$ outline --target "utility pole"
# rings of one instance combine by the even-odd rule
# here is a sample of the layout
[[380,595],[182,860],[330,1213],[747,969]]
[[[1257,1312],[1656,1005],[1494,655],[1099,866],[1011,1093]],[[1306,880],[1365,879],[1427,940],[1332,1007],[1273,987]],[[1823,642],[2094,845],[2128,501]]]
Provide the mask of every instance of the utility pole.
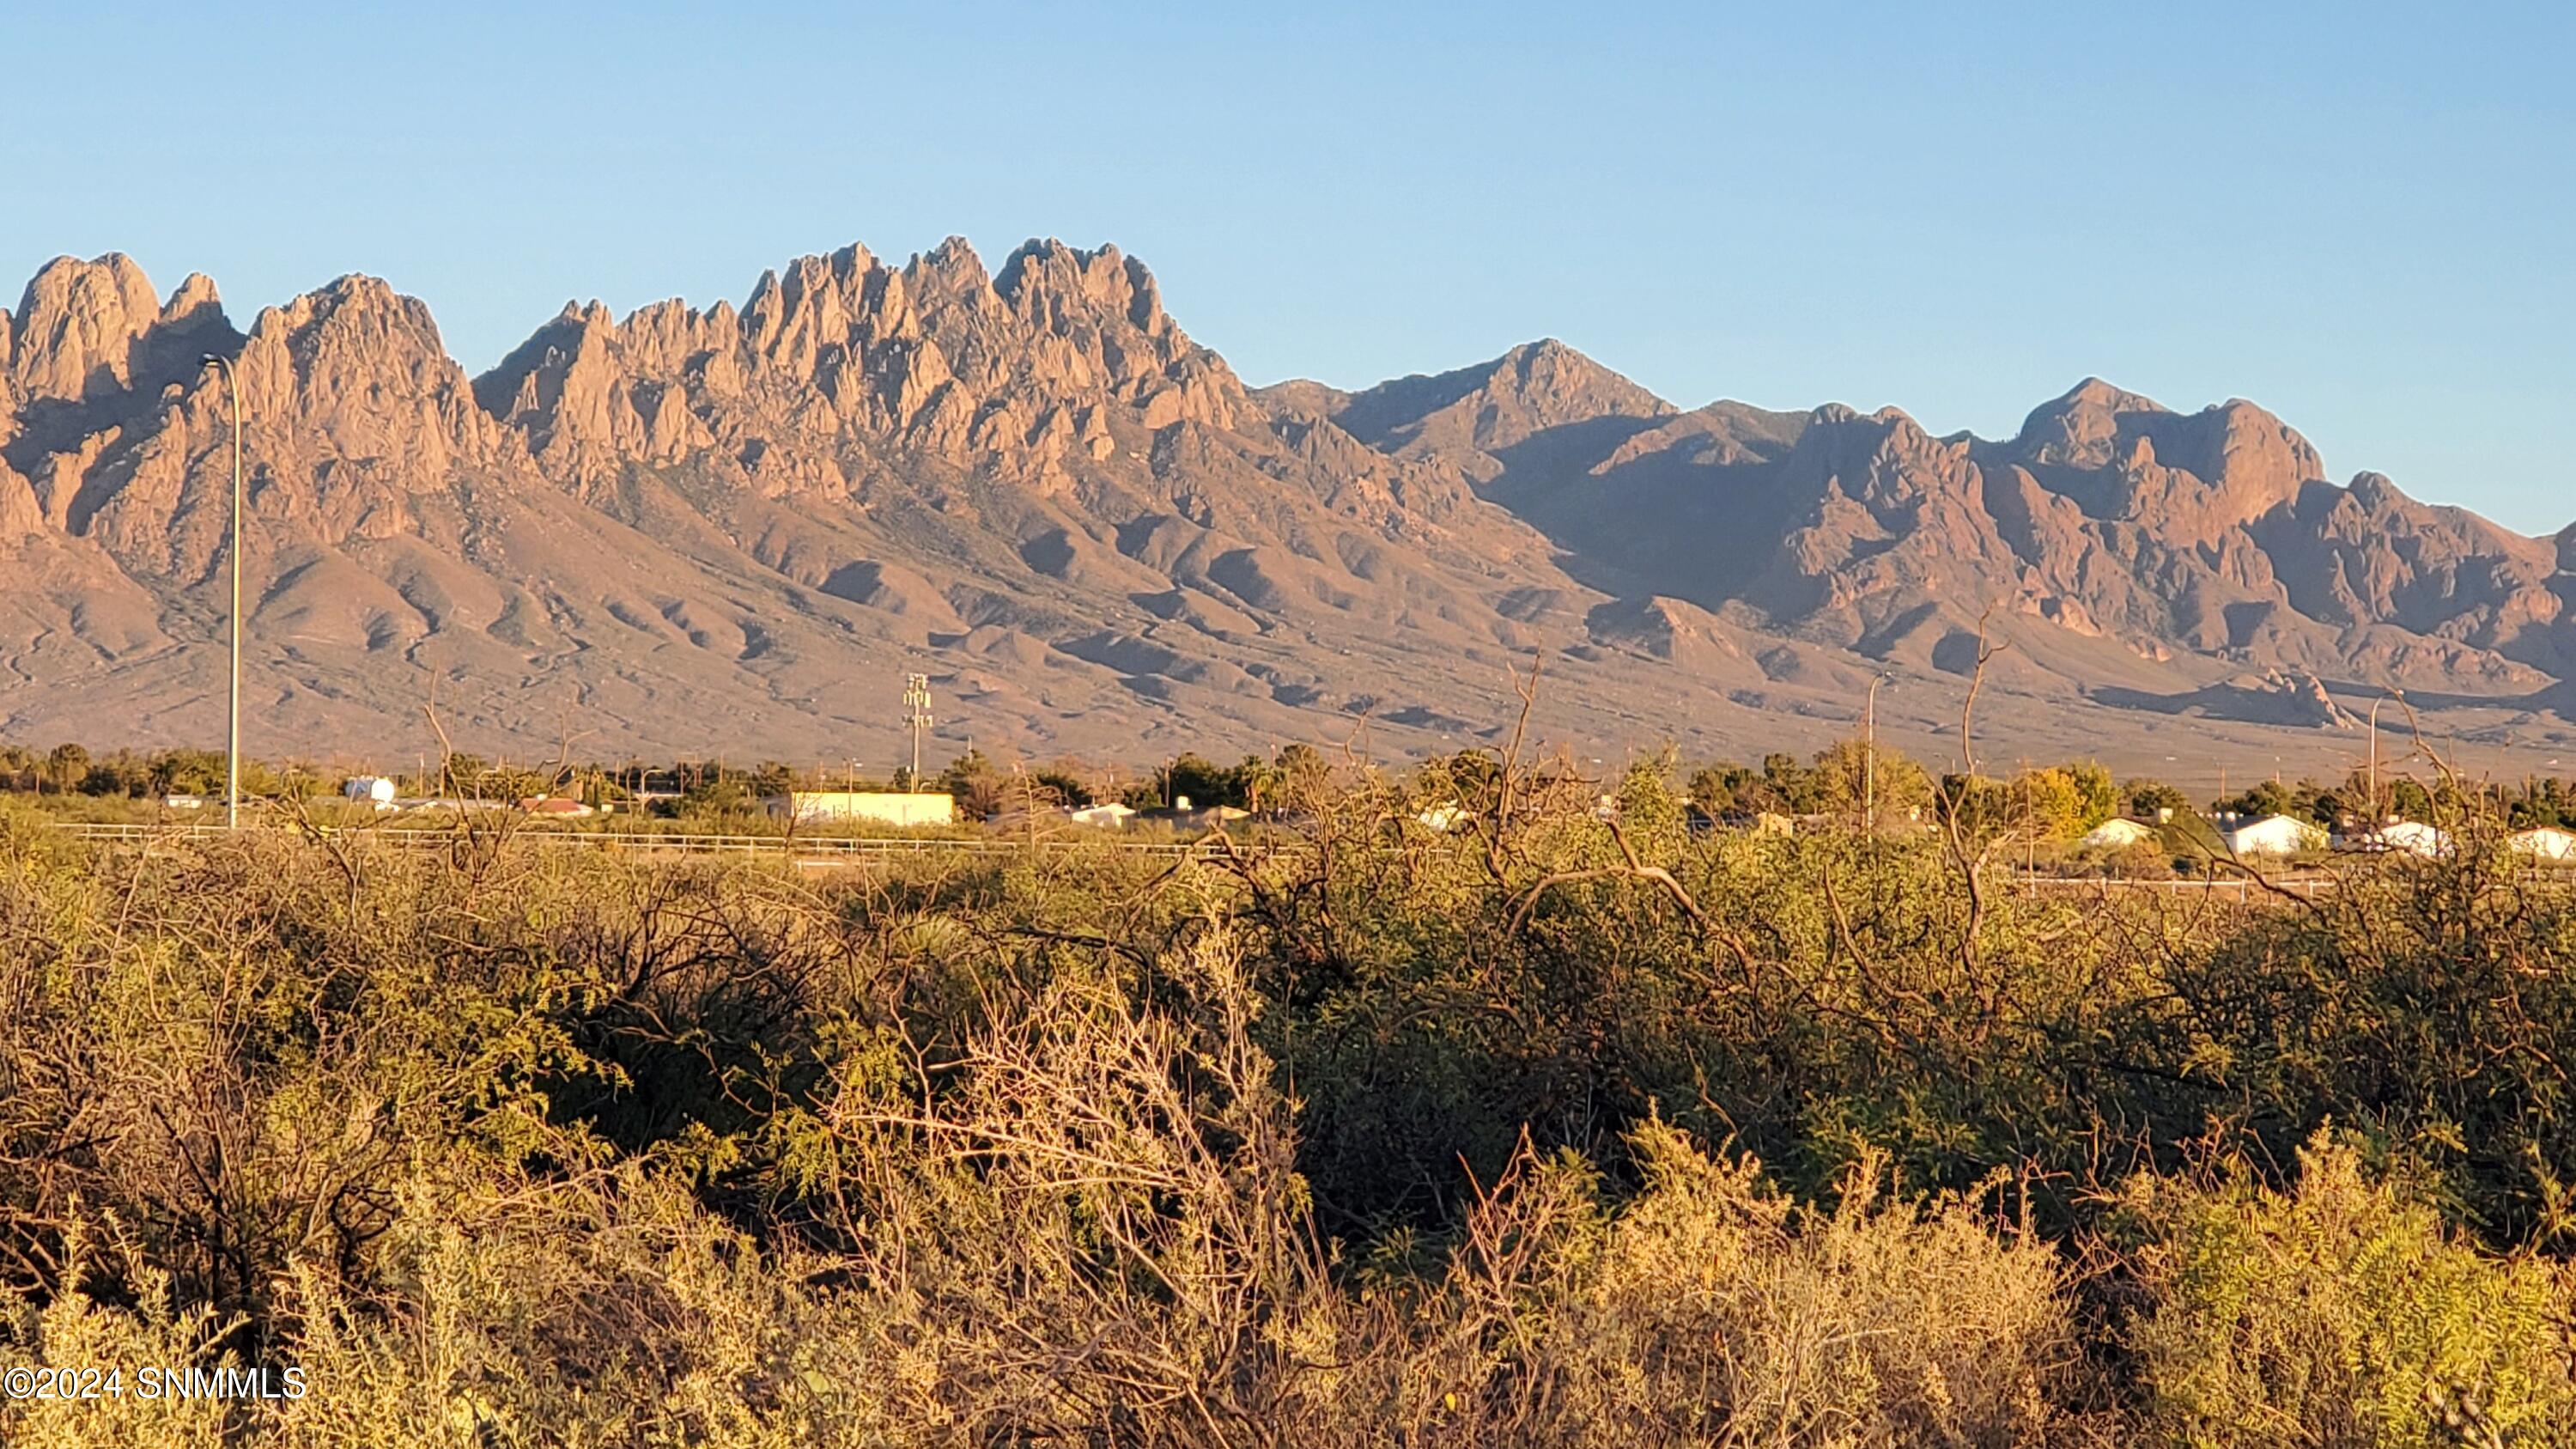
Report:
[[926,674],[915,673],[906,675],[906,690],[903,698],[907,711],[905,722],[911,732],[911,789],[918,791],[921,771],[921,743],[923,731],[937,723],[929,711],[931,702]]
[[215,366],[224,377],[230,397],[232,472],[229,546],[230,562],[230,650],[227,755],[227,830],[238,829],[239,806],[242,625],[242,540],[243,486],[241,407],[237,376],[230,359],[211,353],[203,355],[201,366]]

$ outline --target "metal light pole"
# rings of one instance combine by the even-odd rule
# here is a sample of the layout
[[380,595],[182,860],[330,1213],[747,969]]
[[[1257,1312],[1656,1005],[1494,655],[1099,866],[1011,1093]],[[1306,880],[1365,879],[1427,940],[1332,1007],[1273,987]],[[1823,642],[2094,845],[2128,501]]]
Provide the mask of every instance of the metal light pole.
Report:
[[1887,676],[1883,674],[1872,677],[1866,693],[1864,743],[1864,825],[1874,836],[1876,823],[1874,800],[1875,765],[1875,744],[1874,723],[1875,697],[1880,685],[1886,681]]
[[242,627],[242,539],[243,485],[241,409],[237,375],[229,358],[207,353],[200,364],[220,370],[229,391],[231,417],[232,471],[229,550],[230,558],[230,637],[226,801],[226,829],[238,829],[240,758]]
[[2375,833],[2385,819],[2380,802],[2378,770],[2379,741],[2377,719],[2379,709],[2395,691],[2385,693],[2375,701],[2369,714],[2368,728],[2370,736],[2368,779],[2370,805],[2373,815],[2370,826]]

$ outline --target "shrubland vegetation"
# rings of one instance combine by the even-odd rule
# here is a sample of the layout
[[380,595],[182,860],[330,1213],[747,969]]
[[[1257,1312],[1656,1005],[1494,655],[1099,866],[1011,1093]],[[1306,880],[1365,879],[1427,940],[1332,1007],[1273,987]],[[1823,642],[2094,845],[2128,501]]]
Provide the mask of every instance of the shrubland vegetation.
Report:
[[[1775,752],[1754,765],[1719,761],[1687,769],[1659,759],[1687,801],[1707,818],[1875,816],[1882,827],[1936,824],[1953,806],[1984,829],[2061,847],[2115,815],[2154,820],[2162,813],[2286,814],[2331,828],[2388,817],[2427,821],[2489,813],[2513,827],[2576,826],[2576,780],[2538,777],[2515,783],[2471,782],[2438,773],[2427,783],[2400,772],[2394,757],[2383,779],[2357,769],[2339,783],[2267,781],[2197,804],[2180,787],[2147,777],[2118,781],[2101,764],[2082,760],[2020,768],[2003,778],[1964,772],[1937,775],[1895,750],[1850,739],[1806,759]],[[1117,800],[1141,811],[1182,802],[1275,814],[1288,804],[1285,781],[1323,767],[1312,746],[1289,745],[1271,759],[1252,754],[1225,766],[1189,750],[1149,768],[1102,767],[1075,760],[1004,766],[971,749],[916,782],[905,769],[875,777],[848,766],[688,761],[655,765],[509,761],[453,752],[392,775],[403,795],[501,802],[561,794],[620,813],[620,827],[664,820],[703,830],[763,834],[783,828],[765,802],[789,790],[927,790],[952,794],[964,819]],[[225,756],[208,750],[98,751],[68,741],[46,750],[0,743],[0,792],[29,796],[65,814],[140,820],[162,798],[220,795]],[[243,792],[264,801],[314,800],[334,795],[347,772],[309,762],[244,759]],[[1428,796],[1474,789],[1493,756],[1470,751],[1424,765],[1419,777]],[[2188,854],[2194,841],[2178,836],[2167,843]]]
[[[1851,750],[1715,782],[1650,762],[1613,781],[1465,755],[1396,781],[1300,752],[1264,766],[1257,788],[1296,825],[1265,845],[1212,834],[1181,861],[1064,841],[1005,856],[926,850],[840,872],[556,849],[528,832],[461,830],[438,852],[275,834],[88,847],[13,809],[0,829],[0,1362],[299,1364],[312,1389],[294,1404],[140,1401],[0,1404],[10,1445],[1019,1444],[2549,1445],[2574,1443],[2575,893],[2513,861],[2496,811],[2462,814],[2451,858],[2354,861],[2313,897],[2016,890],[1988,865],[2060,816],[2037,781],[1945,782],[1881,759],[1870,790],[1930,828],[1697,831],[1710,788],[1783,790],[1790,810],[1848,799]],[[2101,773],[2065,770],[2063,814],[2137,805]]]

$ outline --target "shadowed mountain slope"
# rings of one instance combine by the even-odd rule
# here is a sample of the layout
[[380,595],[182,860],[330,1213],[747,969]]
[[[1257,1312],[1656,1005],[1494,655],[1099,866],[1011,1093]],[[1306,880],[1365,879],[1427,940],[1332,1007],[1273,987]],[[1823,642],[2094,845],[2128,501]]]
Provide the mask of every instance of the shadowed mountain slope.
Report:
[[[2004,634],[2067,647],[2024,621],[2156,661],[2186,656],[2413,688],[2533,689],[2568,668],[2571,637],[2559,542],[2524,538],[2459,509],[2420,505],[2375,473],[2333,486],[2312,446],[2278,419],[2241,399],[2183,415],[2095,379],[2035,410],[2014,439],[1934,438],[1895,408],[1866,415],[1835,404],[1799,416],[1722,403],[1645,422],[1618,415],[1541,429],[1486,448],[1456,442],[1419,448],[1549,535],[1569,573],[1609,593],[1675,596],[1769,630],[1922,663],[1991,610]],[[1476,390],[1439,398],[1440,416],[1472,415],[1490,407]],[[1384,436],[1408,435],[1408,423],[1376,411],[1367,423]],[[1522,410],[1507,387],[1495,406]]]

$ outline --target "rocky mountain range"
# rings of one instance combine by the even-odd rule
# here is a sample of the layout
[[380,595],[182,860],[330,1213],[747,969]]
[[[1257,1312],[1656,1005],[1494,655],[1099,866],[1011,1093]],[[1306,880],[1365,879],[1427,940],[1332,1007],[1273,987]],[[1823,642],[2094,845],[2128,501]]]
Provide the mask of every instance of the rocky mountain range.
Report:
[[949,750],[1130,759],[1321,741],[1391,757],[1474,743],[1518,715],[1511,671],[1539,665],[1538,732],[1595,759],[1670,740],[1692,755],[1807,748],[1852,731],[1869,680],[1883,677],[1880,728],[1933,758],[1955,753],[1958,709],[1983,636],[1991,646],[1977,737],[1986,753],[2095,754],[2142,770],[2341,769],[2370,700],[2403,689],[2420,728],[2495,768],[2537,768],[2576,746],[2576,531],[2530,539],[2366,473],[2338,485],[2297,431],[2243,400],[2180,413],[2094,379],[2035,409],[2014,438],[1933,437],[1899,410],[1679,408],[1556,341],[1536,342],[1474,367],[1346,392],[1303,380],[1255,389],[1176,325],[1144,265],[1117,252],[1032,241],[990,270],[963,241],[893,265],[853,246],[763,275],[742,305],[569,306],[480,378],[448,356],[425,304],[353,275],[236,325],[202,275],[162,297],[127,257],[47,264],[0,331],[0,739],[104,745],[221,741],[230,404],[205,354],[233,359],[245,418],[251,746],[389,764],[428,749],[430,709],[460,745],[493,751],[892,761],[904,672],[931,674]]

